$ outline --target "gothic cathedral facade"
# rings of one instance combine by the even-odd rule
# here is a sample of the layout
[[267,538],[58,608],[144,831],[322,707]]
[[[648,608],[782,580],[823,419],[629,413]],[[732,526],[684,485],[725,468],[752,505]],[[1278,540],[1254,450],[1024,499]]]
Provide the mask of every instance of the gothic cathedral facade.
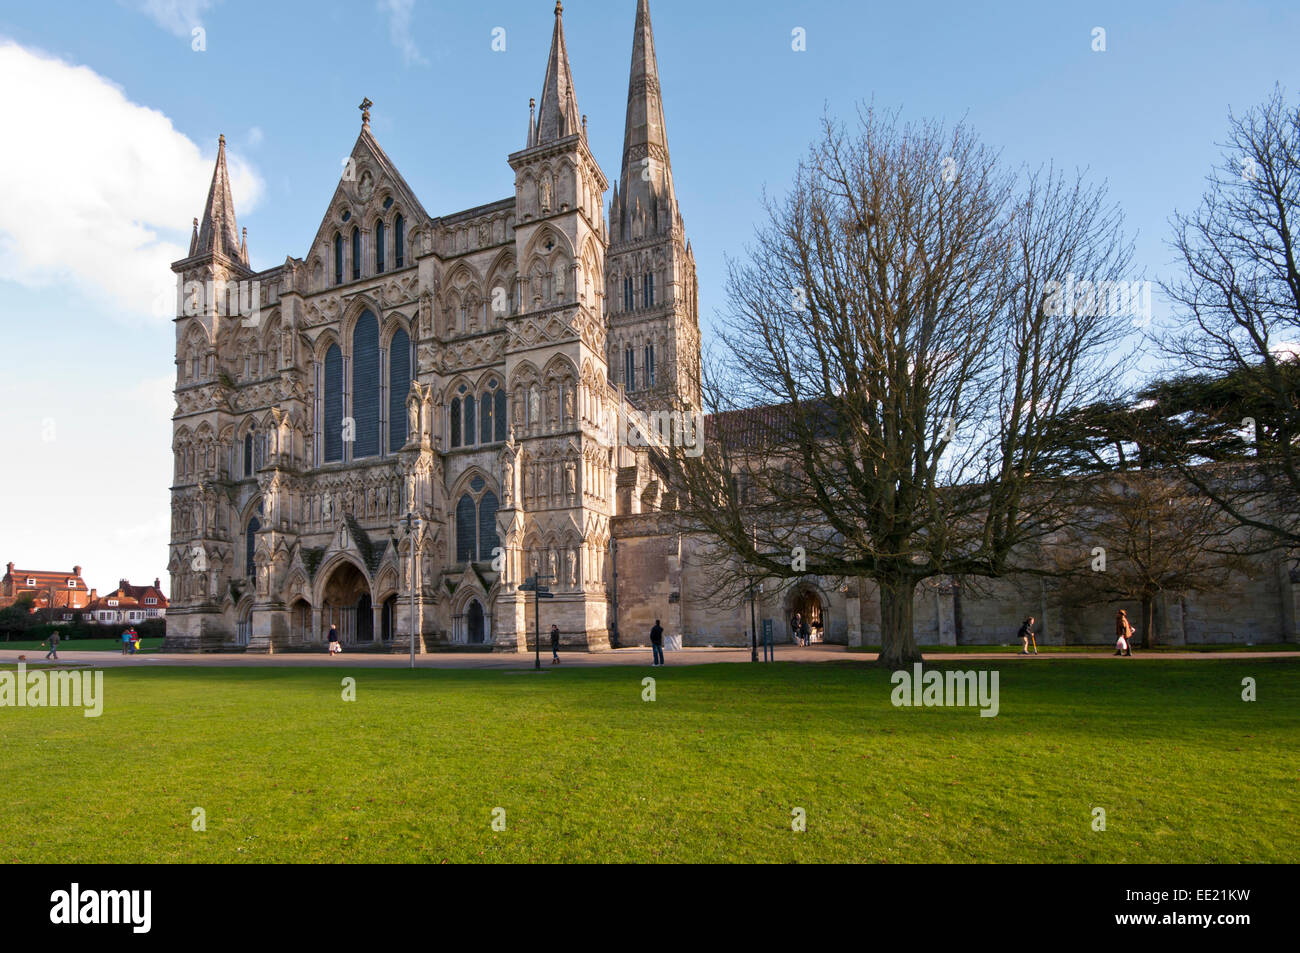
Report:
[[465,644],[518,652],[530,646],[534,604],[518,585],[537,575],[554,593],[543,613],[542,637],[556,623],[567,646],[597,649],[610,645],[614,591],[611,519],[657,505],[653,464],[645,448],[627,445],[620,422],[659,408],[699,407],[700,355],[696,271],[674,190],[648,0],[638,0],[621,170],[605,215],[608,181],[588,147],[585,118],[578,110],[558,3],[541,97],[531,105],[525,146],[507,158],[515,178],[514,196],[436,218],[428,214],[369,130],[369,100],[362,103],[362,129],[306,256],[263,271],[250,269],[246,235],[237,230],[222,138],[212,184],[187,257],[173,264],[178,288],[168,650],[279,651],[319,645],[332,625],[347,645],[399,648]]

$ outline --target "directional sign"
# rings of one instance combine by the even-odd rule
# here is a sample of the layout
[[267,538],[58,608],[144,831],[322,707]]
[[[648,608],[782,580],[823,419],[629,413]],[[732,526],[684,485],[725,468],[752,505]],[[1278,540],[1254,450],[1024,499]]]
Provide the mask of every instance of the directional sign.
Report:
[[535,598],[544,599],[555,598],[554,594],[548,591],[535,591]]

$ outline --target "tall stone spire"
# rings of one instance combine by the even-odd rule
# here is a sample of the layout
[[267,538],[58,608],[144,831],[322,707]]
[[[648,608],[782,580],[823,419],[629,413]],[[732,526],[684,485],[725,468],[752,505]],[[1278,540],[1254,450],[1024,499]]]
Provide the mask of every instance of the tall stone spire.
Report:
[[620,184],[615,212],[616,237],[626,238],[622,231],[630,226],[630,216],[642,217],[647,232],[659,232],[670,226],[676,214],[676,201],[673,183],[657,62],[648,0],[638,0],[633,40]]
[[192,254],[219,254],[248,265],[245,248],[241,242],[240,233],[237,226],[227,167],[224,134],[219,139],[219,149],[212,181],[196,239],[192,243]]
[[538,112],[536,132],[529,146],[541,145],[577,133],[581,130],[581,122],[569,64],[562,23],[563,5],[557,1],[555,9],[555,22],[550,52]]

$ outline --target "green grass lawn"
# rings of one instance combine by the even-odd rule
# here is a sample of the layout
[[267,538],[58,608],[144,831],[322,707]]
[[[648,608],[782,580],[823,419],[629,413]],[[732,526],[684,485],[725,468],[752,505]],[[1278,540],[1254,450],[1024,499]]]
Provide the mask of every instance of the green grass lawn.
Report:
[[[107,639],[72,639],[60,638],[59,651],[121,651],[121,638]],[[26,640],[24,641],[0,642],[0,650],[27,651],[40,651],[42,654],[48,650],[48,645],[42,640]],[[161,649],[164,639],[159,637],[156,638],[140,638],[140,653],[157,652]]]
[[[1300,652],[1300,644],[1288,642],[1170,645],[1158,645],[1151,648],[1134,647],[1134,653],[1212,653],[1235,652]],[[920,650],[927,656],[935,654],[974,654],[1004,652],[1008,654],[1019,654],[1022,650],[1021,642],[1017,641],[1013,644],[920,645]],[[1114,642],[1108,644],[1076,645],[1038,645],[1040,655],[1049,655],[1114,652]],[[881,650],[878,646],[847,647],[847,652],[876,654]]]
[[[1300,665],[1293,661],[1064,660],[1001,667],[999,716],[981,719],[976,708],[893,708],[889,673],[854,663],[586,668],[508,671],[239,668],[109,669],[104,674],[105,709],[97,720],[70,709],[0,708],[6,803],[0,814],[0,862],[771,861],[1296,862],[1295,807],[1300,790]],[[642,677],[657,677],[657,701],[642,702]],[[1241,680],[1255,677],[1259,701],[1243,703]],[[357,701],[342,701],[340,680],[355,676]],[[1106,810],[1107,830],[1092,831],[1093,807]],[[807,831],[790,829],[795,807],[806,810]],[[206,811],[207,831],[190,829],[195,807]],[[506,809],[506,831],[490,827],[496,806]]]

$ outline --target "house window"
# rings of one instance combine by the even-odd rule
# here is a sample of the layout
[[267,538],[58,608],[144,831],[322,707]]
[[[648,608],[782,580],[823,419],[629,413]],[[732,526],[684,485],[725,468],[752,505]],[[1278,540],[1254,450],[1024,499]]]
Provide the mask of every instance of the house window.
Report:
[[26,584],[29,588],[36,585],[36,581],[34,577],[28,577],[26,580]]
[[109,599],[106,604],[111,607],[115,607],[119,604],[118,600],[114,599]]
[[653,273],[647,272],[643,278],[643,305],[647,308],[652,307],[654,303],[654,278]]
[[157,605],[157,598],[149,597],[145,599],[145,605]]
[[75,579],[67,579],[67,587],[70,589],[76,589],[76,583]]

